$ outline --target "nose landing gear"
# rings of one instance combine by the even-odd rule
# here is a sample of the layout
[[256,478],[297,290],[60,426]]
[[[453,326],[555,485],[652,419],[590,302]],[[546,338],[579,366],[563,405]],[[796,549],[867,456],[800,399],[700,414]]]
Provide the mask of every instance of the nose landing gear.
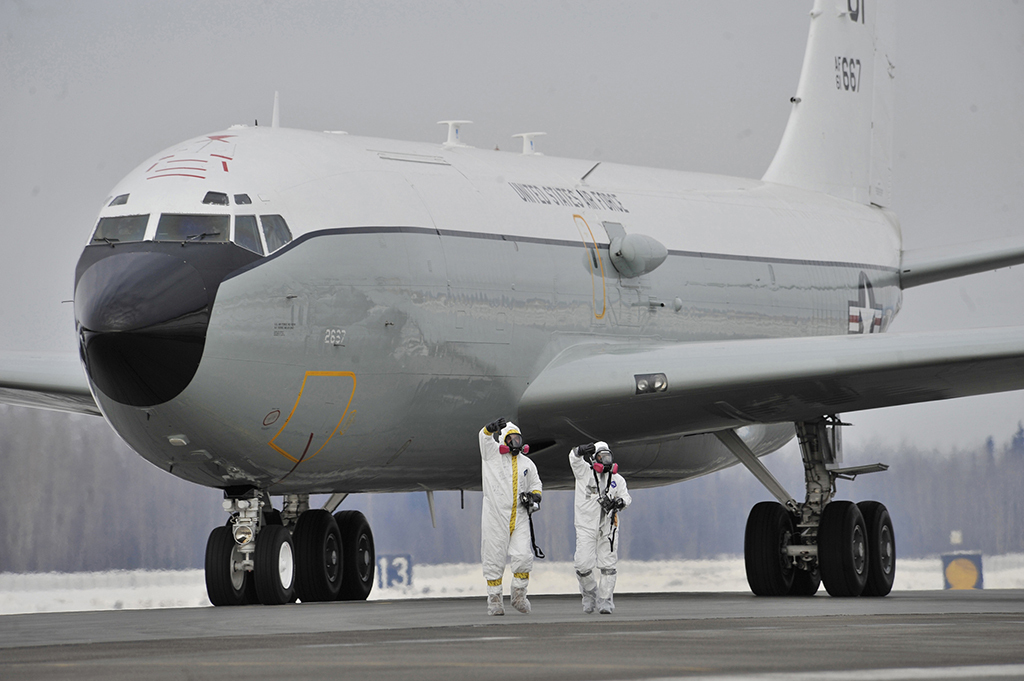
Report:
[[308,509],[308,495],[286,495],[282,513],[274,510],[267,492],[249,490],[237,496],[226,496],[224,507],[231,515],[229,523],[212,531],[207,544],[205,565],[207,593],[214,606],[257,604],[278,605],[296,601],[365,600],[374,586],[375,556],[372,531],[363,514],[357,511],[332,512],[345,495],[334,495],[328,503],[329,509]]

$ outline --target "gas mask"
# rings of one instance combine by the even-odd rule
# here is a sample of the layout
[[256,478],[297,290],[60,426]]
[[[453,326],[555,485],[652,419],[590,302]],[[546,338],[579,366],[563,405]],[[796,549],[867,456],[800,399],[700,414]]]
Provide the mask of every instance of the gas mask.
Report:
[[613,474],[617,473],[618,465],[614,463],[612,455],[609,450],[602,450],[595,453],[593,460],[592,467],[595,472],[599,474],[606,472]]
[[502,454],[510,454],[517,455],[521,453],[527,454],[529,450],[528,445],[524,444],[521,434],[517,432],[512,432],[505,436],[505,444],[499,445],[499,452]]

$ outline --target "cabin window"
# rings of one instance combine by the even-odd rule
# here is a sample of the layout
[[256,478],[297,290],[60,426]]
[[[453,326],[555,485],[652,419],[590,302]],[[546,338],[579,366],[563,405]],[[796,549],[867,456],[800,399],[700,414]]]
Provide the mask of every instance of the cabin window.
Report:
[[263,254],[262,247],[260,243],[259,234],[255,215],[240,215],[235,217],[235,232],[234,239],[235,243],[242,247],[261,255]]
[[267,246],[268,252],[273,252],[280,248],[292,240],[292,235],[283,217],[279,215],[260,215]]
[[117,196],[112,199],[108,206],[113,206],[124,205],[128,203],[129,194],[122,194]]
[[155,237],[155,241],[184,241],[227,242],[229,233],[230,216],[223,215],[162,214],[159,220]]
[[203,200],[203,204],[216,205],[221,205],[225,206],[229,205],[228,197],[226,193],[210,191],[206,193],[206,194]]
[[234,200],[236,205],[249,205],[252,203],[250,197],[246,194],[234,194]]
[[122,216],[101,218],[98,223],[90,243],[106,243],[136,241],[142,241],[144,236],[149,217],[148,215],[142,215]]

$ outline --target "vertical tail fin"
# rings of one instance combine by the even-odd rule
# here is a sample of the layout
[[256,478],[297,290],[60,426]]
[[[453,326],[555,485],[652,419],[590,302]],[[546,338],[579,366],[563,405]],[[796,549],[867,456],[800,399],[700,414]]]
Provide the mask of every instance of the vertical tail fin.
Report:
[[885,0],[815,0],[803,66],[789,120],[774,159],[763,177],[765,181],[796,186],[867,204],[886,206],[891,202],[892,185],[891,158],[893,68],[891,50],[892,23]]

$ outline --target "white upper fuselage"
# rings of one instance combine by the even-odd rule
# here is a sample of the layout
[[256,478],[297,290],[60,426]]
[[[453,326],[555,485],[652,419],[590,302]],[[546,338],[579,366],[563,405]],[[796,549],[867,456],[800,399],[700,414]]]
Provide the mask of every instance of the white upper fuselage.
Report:
[[[169,212],[218,212],[218,206],[199,206],[195,196],[209,190],[231,194],[249,192],[257,212],[284,213],[295,236],[327,228],[358,226],[412,226],[542,238],[578,238],[571,216],[575,214],[624,223],[628,231],[652,235],[671,250],[799,260],[867,263],[898,269],[901,247],[899,229],[875,208],[807,191],[751,179],[524,154],[287,129],[237,126],[221,133],[200,137],[155,155],[118,183],[110,196],[131,193],[131,205],[104,208],[100,216]],[[247,207],[230,207],[222,212],[253,212]],[[155,222],[146,237],[152,239]]]
[[[211,486],[252,485],[278,493],[478,487],[474,435],[487,420],[510,415],[532,379],[562,350],[583,342],[649,343],[883,332],[899,308],[900,231],[892,218],[878,208],[755,180],[476,149],[275,128],[236,128],[195,139],[154,156],[125,178],[110,196],[129,195],[125,204],[105,207],[99,217],[150,215],[143,241],[153,241],[161,214],[231,215],[233,241],[238,216],[283,216],[295,241],[225,274],[216,292],[195,376],[166,402],[130,405],[111,398],[93,382],[94,395],[108,420],[142,456],[179,476]],[[676,437],[622,446],[616,452],[637,487],[691,477],[732,463],[705,437]],[[639,277],[620,277],[607,245],[622,233],[647,236],[668,249],[667,260]],[[571,443],[522,425],[546,484],[568,486],[572,477],[559,468]],[[781,446],[793,429],[758,426],[749,443],[760,455]],[[224,247],[199,240],[158,243],[163,259]],[[96,258],[130,250],[127,244],[92,244],[79,267],[79,279]],[[208,191],[233,197],[224,205],[203,204]]]

